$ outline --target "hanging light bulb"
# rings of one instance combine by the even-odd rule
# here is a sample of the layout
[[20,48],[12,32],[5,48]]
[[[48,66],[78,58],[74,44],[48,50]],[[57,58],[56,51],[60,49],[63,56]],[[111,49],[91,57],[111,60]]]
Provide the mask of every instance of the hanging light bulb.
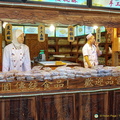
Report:
[[92,27],[96,30],[98,27],[99,26],[94,26]]
[[3,27],[4,29],[7,23],[8,25],[8,22],[3,22]]
[[51,23],[50,30],[50,31],[54,31],[55,29],[54,25],[52,24]]

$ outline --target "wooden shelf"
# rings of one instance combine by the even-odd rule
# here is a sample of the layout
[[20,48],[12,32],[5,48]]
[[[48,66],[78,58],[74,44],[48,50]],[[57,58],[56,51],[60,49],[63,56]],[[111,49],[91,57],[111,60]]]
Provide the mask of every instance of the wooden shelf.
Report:
[[78,46],[83,46],[85,44],[78,44]]
[[71,44],[71,46],[77,46],[77,44]]
[[70,52],[59,52],[59,54],[68,54],[72,52]]
[[57,54],[57,52],[48,52],[48,54]]
[[[79,62],[83,63],[83,61],[79,61],[79,56],[82,56],[82,50],[80,53],[79,50],[82,46],[83,47],[86,42],[86,36],[87,35],[82,35],[84,36],[76,36],[75,38],[76,44],[69,43],[71,44],[67,45],[62,44],[64,45],[58,44],[58,43],[60,39],[63,39],[67,41],[68,40],[67,37],[63,38],[59,37],[54,38],[54,37],[49,38],[48,36],[49,41],[50,40],[54,40],[55,41],[55,45],[50,45],[49,43],[48,48],[54,47],[53,48],[57,51],[55,52],[48,52],[48,56],[49,58],[50,53],[51,55],[56,54],[60,55],[65,54],[70,54],[71,58],[64,58],[64,59],[72,61],[74,60],[75,63],[76,61]],[[110,57],[112,57],[111,53],[110,55],[109,52],[109,46],[113,45],[111,44],[113,43],[109,43],[108,40],[107,42],[108,38],[107,32],[102,32],[101,34],[104,38],[105,36],[106,41],[102,43],[99,43],[99,44],[100,47],[104,47],[104,49],[106,52],[107,53],[103,53],[100,57],[102,58],[102,56],[104,60],[105,58],[105,65],[107,65],[107,62]],[[68,47],[71,51],[69,52],[59,52],[60,47],[61,48],[68,49]],[[78,49],[75,51],[77,52],[72,52],[73,47],[74,48]],[[79,43],[81,39],[84,41],[85,41],[85,43]],[[72,56],[73,55],[75,54],[76,56],[78,56],[73,59]],[[46,59],[49,60],[48,58]]]
[[69,45],[57,45],[60,47],[67,46],[71,46]]
[[82,54],[82,52],[78,52],[78,54]]
[[48,44],[48,46],[56,46],[56,44]]

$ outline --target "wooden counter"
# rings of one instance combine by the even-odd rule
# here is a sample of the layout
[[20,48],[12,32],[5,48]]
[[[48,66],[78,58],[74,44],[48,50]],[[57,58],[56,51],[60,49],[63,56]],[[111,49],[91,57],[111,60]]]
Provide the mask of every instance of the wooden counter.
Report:
[[120,77],[114,77],[108,76],[110,77],[96,77],[86,78],[66,79],[68,80],[61,79],[49,81],[50,80],[40,81],[36,80],[30,81],[26,81],[4,82],[0,82],[0,120],[119,120],[120,118],[120,112],[119,108],[120,102]]

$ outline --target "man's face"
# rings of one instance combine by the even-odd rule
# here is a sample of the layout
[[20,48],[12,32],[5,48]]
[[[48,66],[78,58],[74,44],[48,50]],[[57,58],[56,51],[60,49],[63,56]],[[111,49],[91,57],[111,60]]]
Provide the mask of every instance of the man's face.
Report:
[[23,43],[24,41],[24,33],[20,35],[17,39],[19,43]]
[[91,40],[90,38],[92,44],[95,44],[95,37],[93,36],[91,36]]

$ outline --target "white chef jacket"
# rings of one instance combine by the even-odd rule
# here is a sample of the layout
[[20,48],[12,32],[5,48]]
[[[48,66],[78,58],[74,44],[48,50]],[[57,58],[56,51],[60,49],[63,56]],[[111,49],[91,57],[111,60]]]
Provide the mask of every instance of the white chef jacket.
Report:
[[3,58],[3,62],[2,71],[5,72],[13,70],[22,71],[30,71],[31,69],[31,64],[30,60],[29,49],[27,45],[23,44],[22,44],[20,49],[16,49],[13,43],[12,43],[8,45],[4,48]]
[[88,56],[90,62],[92,66],[94,66],[98,65],[98,57],[95,45],[90,46],[87,42],[83,47],[82,50],[83,55],[84,67],[87,68],[88,68],[88,65],[84,58],[84,56]]

